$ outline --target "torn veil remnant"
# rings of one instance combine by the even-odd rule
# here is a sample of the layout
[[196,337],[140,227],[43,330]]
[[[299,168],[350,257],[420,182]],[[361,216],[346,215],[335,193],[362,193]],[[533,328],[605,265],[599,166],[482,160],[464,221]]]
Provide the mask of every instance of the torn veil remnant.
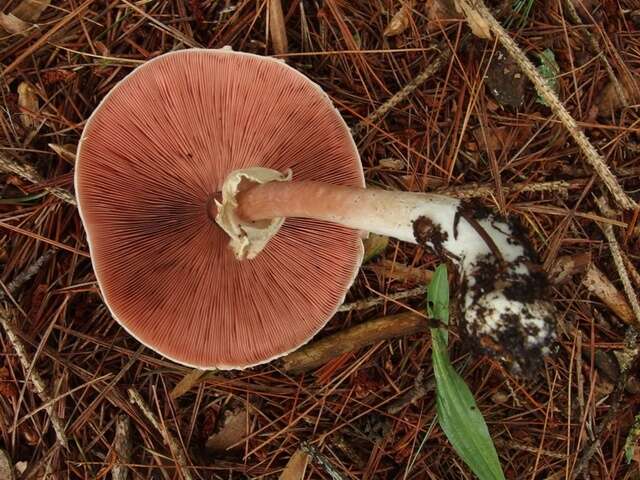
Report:
[[362,257],[361,231],[368,231],[429,247],[459,263],[464,285],[463,328],[476,346],[507,361],[517,370],[527,369],[546,353],[553,338],[553,307],[544,299],[544,276],[536,271],[535,260],[510,223],[452,198],[436,195],[365,189],[360,158],[345,122],[321,89],[299,72],[276,60],[232,51],[195,49],[162,55],[140,67],[118,84],[89,119],[80,143],[76,171],[76,189],[97,278],[106,303],[119,323],[145,344],[175,361],[201,368],[242,368],[280,357],[307,342],[332,317],[354,279]]
[[237,204],[236,197],[241,191],[255,184],[261,184],[273,181],[287,181],[291,179],[291,170],[284,174],[274,170],[258,167],[233,172],[224,183],[222,191],[222,203],[214,199],[217,210],[215,221],[230,236],[230,246],[239,260],[252,259],[263,249],[271,238],[276,235],[284,222],[284,217],[274,217],[261,222],[243,223],[236,214]]

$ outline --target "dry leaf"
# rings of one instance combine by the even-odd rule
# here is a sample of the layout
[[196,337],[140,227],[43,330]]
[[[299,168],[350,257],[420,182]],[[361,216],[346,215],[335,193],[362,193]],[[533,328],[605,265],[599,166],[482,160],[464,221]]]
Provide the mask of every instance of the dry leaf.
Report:
[[502,404],[506,403],[509,399],[509,395],[507,393],[500,390],[496,390],[491,396],[492,401],[497,404]]
[[47,145],[57,154],[64,160],[73,165],[75,162],[77,149],[77,145],[71,144],[67,144],[61,145],[51,143]]
[[[614,82],[609,82],[602,91],[598,99],[597,104],[598,105],[597,110],[598,115],[606,116],[610,116],[616,111],[624,106],[624,101],[619,94]],[[628,92],[621,86],[621,87],[628,99]]]
[[94,46],[99,55],[107,57],[110,56],[110,51],[108,47],[102,42],[100,41],[96,41],[95,43],[94,41]]
[[379,161],[379,167],[386,169],[401,170],[405,168],[405,163],[402,159],[392,158],[384,158]]
[[34,429],[34,428],[27,424],[23,423],[23,424],[19,425],[18,430],[21,434],[26,444],[30,446],[34,446],[38,444],[42,440],[38,433]]
[[219,421],[219,427],[218,432],[210,436],[206,443],[207,450],[214,452],[225,452],[231,447],[241,442],[247,433],[248,414],[244,407],[234,411],[228,409]]
[[285,54],[288,50],[288,42],[286,33],[285,20],[282,7],[281,0],[269,0],[269,29],[274,50],[276,54]]
[[607,351],[599,349],[594,350],[594,361],[600,375],[605,377],[609,382],[615,383],[620,375],[620,365],[616,357],[615,352]]
[[0,396],[7,398],[5,399],[14,400],[18,398],[18,392],[12,378],[11,377],[7,368],[8,367],[2,367],[0,370]]
[[25,472],[28,466],[28,463],[25,461],[20,461],[15,464],[15,469],[18,474],[21,475]]
[[386,28],[383,33],[384,36],[389,37],[395,36],[401,34],[409,26],[411,17],[412,9],[411,3],[405,3],[396,13],[391,20]]
[[525,86],[527,79],[511,56],[502,48],[498,48],[495,53],[488,68],[485,82],[492,95],[500,104],[517,108],[524,102],[525,94]]
[[183,377],[170,393],[170,397],[174,400],[180,397],[190,390],[194,386],[201,381],[203,376],[208,372],[195,368]]
[[458,14],[451,0],[428,0],[426,8],[427,26],[427,32],[432,33],[439,31],[444,28],[443,21],[446,20],[459,20],[462,18],[460,14]]
[[602,271],[593,265],[591,265],[583,279],[583,283],[589,291],[599,298],[624,322],[631,325],[635,325],[635,317],[623,294],[615,287]]
[[36,23],[39,19],[42,13],[50,4],[50,0],[23,0],[11,13],[23,21],[31,23]]
[[599,401],[611,394],[614,388],[614,385],[606,379],[602,377],[598,377],[598,381],[594,384],[594,395],[596,400]]
[[476,128],[471,132],[481,150],[486,151],[499,151],[505,149],[513,148],[515,146],[513,140],[513,128],[506,127],[488,128],[484,128],[480,126]]
[[309,455],[302,450],[297,450],[291,457],[284,469],[279,477],[279,480],[303,480],[309,460]]
[[0,449],[0,479],[5,480],[15,480],[14,470],[10,459],[7,453],[2,449]]
[[468,0],[455,0],[455,4],[456,10],[464,15],[474,35],[480,38],[487,39],[491,39],[491,31],[488,23],[469,2]]
[[34,88],[26,82],[22,82],[18,87],[18,104],[20,108],[24,112],[21,116],[21,123],[27,128],[31,128],[35,125],[35,121],[33,117],[33,114],[37,113],[39,108],[39,102],[38,97]]
[[374,392],[378,392],[385,386],[380,376],[374,375],[362,369],[357,371],[353,377],[353,394],[355,398],[362,399]]
[[[604,88],[598,98],[597,103],[597,113],[601,116],[610,116],[620,109],[625,106],[625,100],[621,97],[620,93],[613,82],[609,82]],[[619,86],[626,98],[626,103],[634,104],[640,101],[640,94],[639,89],[634,80],[629,80],[625,82],[619,81]]]
[[589,251],[571,256],[564,256],[557,259],[548,276],[553,280],[554,285],[560,285],[565,283],[570,280],[572,276],[583,273],[591,263],[591,255]]
[[34,26],[22,20],[11,13],[7,14],[0,12],[0,27],[7,32],[11,34],[22,34]]

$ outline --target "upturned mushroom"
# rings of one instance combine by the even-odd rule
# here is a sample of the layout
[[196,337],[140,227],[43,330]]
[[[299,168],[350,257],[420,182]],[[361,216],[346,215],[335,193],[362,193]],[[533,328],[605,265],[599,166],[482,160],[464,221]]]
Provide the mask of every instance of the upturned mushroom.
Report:
[[439,195],[366,189],[358,152],[345,122],[321,88],[294,69],[275,59],[231,51],[194,49],[165,54],[138,67],[109,93],[88,120],[79,145],[75,184],[96,276],[106,304],[116,320],[144,344],[177,362],[201,368],[243,368],[267,362],[298,348],[314,336],[335,313],[356,275],[362,256],[361,235],[370,231],[427,247],[458,264],[462,281],[461,327],[476,348],[504,359],[514,370],[529,369],[547,353],[554,337],[554,309],[545,297],[546,281],[532,249],[515,223],[467,203]]

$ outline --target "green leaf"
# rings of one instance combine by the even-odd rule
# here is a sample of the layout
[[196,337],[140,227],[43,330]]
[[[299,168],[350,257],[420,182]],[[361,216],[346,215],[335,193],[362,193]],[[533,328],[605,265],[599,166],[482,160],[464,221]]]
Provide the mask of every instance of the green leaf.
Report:
[[[455,370],[449,360],[447,348],[447,330],[439,328],[432,328],[432,356],[436,385],[436,402],[439,424],[455,450],[471,470],[482,480],[504,480],[504,475],[487,426],[478,408],[471,392],[460,375]],[[427,291],[427,308],[429,315],[445,324],[449,322],[449,292],[446,267],[442,264],[436,270]]]
[[[447,326],[449,322],[449,290],[447,269],[445,265],[439,265],[434,272],[433,276],[427,290],[427,312],[429,317],[440,321]],[[446,340],[447,338],[447,331],[443,330]]]
[[[557,93],[558,87],[557,77],[560,73],[560,69],[555,58],[553,51],[547,48],[541,54],[537,54],[541,64],[537,68],[538,71],[553,91]],[[549,104],[541,97],[539,95],[536,101],[546,106]]]

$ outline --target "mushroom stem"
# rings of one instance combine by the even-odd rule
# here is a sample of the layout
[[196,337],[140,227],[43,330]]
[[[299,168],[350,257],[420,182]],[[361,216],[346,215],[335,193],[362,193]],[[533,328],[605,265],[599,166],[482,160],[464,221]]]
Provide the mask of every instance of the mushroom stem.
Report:
[[333,222],[352,228],[389,236],[402,241],[419,244],[453,260],[459,265],[462,281],[462,311],[461,326],[473,345],[481,351],[502,358],[516,371],[532,370],[548,351],[554,337],[554,308],[546,299],[547,278],[537,265],[538,260],[515,222],[506,220],[485,209],[460,200],[434,194],[397,192],[358,188],[308,181],[270,181],[253,183],[249,181],[237,190],[234,199],[236,220],[251,229],[263,221],[293,217],[301,217]]
[[238,205],[236,212],[240,218],[249,221],[265,220],[280,217],[301,217],[328,221],[352,228],[393,237],[403,241],[416,243],[412,222],[423,214],[435,215],[438,224],[447,218],[453,218],[459,202],[446,197],[436,195],[386,191],[351,187],[310,181],[298,182],[272,182],[253,186],[237,194]]
[[418,244],[432,248],[438,253],[444,253],[465,263],[482,255],[493,255],[500,262],[513,262],[524,254],[522,245],[514,245],[512,227],[503,222],[502,228],[495,224],[495,219],[486,212],[470,208],[469,204],[453,198],[435,194],[399,192],[349,187],[317,182],[304,181],[300,182],[272,182],[254,185],[237,194],[236,213],[240,219],[249,222],[285,217],[301,217],[333,222],[352,228],[395,238],[402,241]]

